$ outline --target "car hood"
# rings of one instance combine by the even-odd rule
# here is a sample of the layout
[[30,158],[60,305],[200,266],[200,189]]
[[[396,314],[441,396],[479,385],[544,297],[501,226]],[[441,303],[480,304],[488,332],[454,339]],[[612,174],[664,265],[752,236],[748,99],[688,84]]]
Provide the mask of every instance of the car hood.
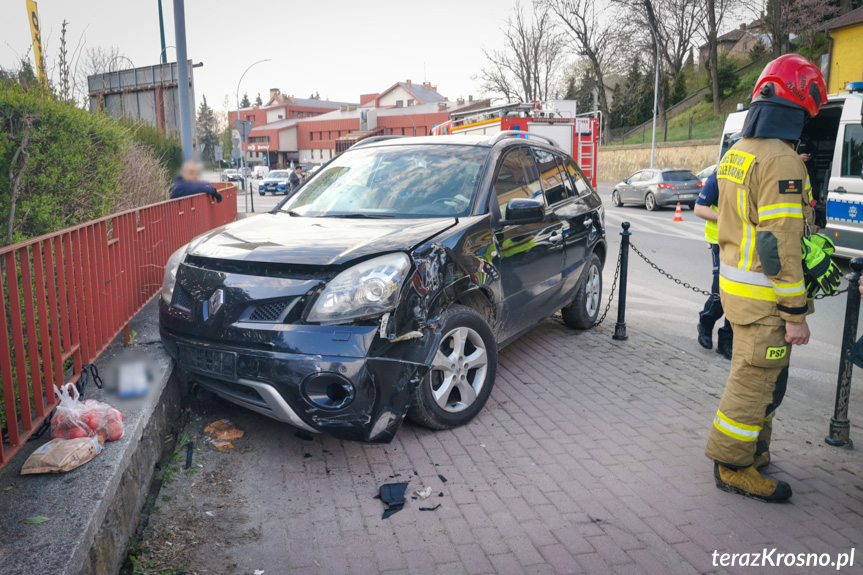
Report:
[[316,218],[294,217],[284,213],[268,213],[237,221],[215,230],[194,245],[190,254],[201,257],[305,265],[340,265],[356,259],[399,250],[407,251],[456,224],[455,218],[372,220],[341,218]]
[[262,183],[270,184],[271,183],[283,183],[288,181],[288,178],[263,178]]

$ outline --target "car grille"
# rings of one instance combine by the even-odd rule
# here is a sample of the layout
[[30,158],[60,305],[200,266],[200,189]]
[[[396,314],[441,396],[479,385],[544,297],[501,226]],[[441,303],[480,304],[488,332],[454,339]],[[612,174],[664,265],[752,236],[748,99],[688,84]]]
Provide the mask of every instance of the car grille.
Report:
[[279,301],[257,306],[249,317],[249,321],[270,322],[274,322],[278,321],[283,312],[290,302],[287,300],[283,301]]
[[182,344],[178,344],[179,360],[181,367],[194,371],[232,379],[236,379],[236,353],[214,350]]
[[174,306],[187,311],[191,311],[194,305],[194,301],[191,295],[187,292],[179,285],[175,285]]

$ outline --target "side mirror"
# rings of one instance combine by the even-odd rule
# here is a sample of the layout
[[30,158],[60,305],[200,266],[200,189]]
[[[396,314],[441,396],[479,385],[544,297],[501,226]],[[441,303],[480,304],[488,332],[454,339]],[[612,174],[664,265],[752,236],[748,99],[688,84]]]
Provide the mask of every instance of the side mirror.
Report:
[[623,180],[624,185],[625,184],[629,184],[629,178],[627,178]]
[[524,198],[517,198],[509,201],[506,206],[505,213],[505,218],[501,223],[505,225],[511,225],[541,222],[545,216],[545,208],[544,204],[541,200]]

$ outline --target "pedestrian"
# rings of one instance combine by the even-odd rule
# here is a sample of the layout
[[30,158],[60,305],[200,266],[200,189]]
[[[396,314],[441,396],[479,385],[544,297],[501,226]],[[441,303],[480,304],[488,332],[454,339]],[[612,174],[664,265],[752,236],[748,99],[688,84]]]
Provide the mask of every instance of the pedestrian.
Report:
[[808,247],[804,266],[802,246],[815,217],[805,185],[808,172],[794,148],[806,121],[817,114],[828,96],[820,69],[801,56],[789,53],[767,64],[757,81],[741,139],[723,156],[717,171],[719,190],[718,232],[721,304],[733,328],[734,342],[730,373],[707,441],[706,455],[714,460],[714,479],[718,488],[768,502],[786,501],[792,494],[790,484],[762,476],[758,470],[769,464],[773,417],[786,392],[791,345],[807,345],[810,335],[805,316],[814,310],[807,293],[810,282],[837,285],[841,275],[829,259],[818,273],[810,264]]
[[291,187],[291,191],[292,193],[297,190],[303,181],[302,171],[301,166],[297,165],[294,170],[289,176],[289,180]]
[[191,161],[187,161],[182,165],[180,173],[176,178],[172,186],[170,198],[175,199],[194,195],[204,193],[211,195],[219,204],[222,200],[222,195],[209,183],[200,181],[201,173],[200,165],[195,162]]
[[[697,325],[698,335],[697,341],[704,348],[709,350],[713,348],[713,329],[715,325],[723,316],[722,302],[719,296],[719,275],[718,214],[718,208],[719,188],[715,171],[707,179],[696,201],[695,210],[695,215],[705,220],[705,238],[711,251],[713,276],[711,293],[699,315],[699,321]],[[718,329],[717,352],[729,361],[732,357],[733,339],[733,330],[729,321],[725,317],[723,326]]]

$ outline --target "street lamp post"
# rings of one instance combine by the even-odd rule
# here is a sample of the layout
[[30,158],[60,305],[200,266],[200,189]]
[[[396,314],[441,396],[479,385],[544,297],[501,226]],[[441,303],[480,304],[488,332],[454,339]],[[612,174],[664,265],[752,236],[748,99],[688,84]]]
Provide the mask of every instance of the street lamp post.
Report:
[[177,56],[178,90],[180,113],[180,127],[183,156],[184,161],[194,161],[194,153],[192,133],[191,104],[188,63],[186,40],[186,34],[184,0],[173,0],[175,31],[175,40]]
[[[246,209],[248,212],[249,196],[251,195],[251,191],[248,187],[246,179],[245,168],[246,162],[245,153],[245,141],[241,136],[241,149],[242,153],[240,170],[244,188],[246,192]],[[235,93],[237,105],[237,120],[240,120],[240,107],[239,92],[240,86],[245,75],[253,67],[258,64],[271,61],[271,59],[262,59],[248,66],[239,79]],[[254,198],[252,198],[252,210],[254,213]]]
[[656,129],[658,102],[658,94],[660,75],[660,63],[659,40],[657,30],[652,27],[653,38],[656,47],[655,64],[655,78],[654,101],[652,125],[651,159],[650,167],[654,169],[655,161]]

